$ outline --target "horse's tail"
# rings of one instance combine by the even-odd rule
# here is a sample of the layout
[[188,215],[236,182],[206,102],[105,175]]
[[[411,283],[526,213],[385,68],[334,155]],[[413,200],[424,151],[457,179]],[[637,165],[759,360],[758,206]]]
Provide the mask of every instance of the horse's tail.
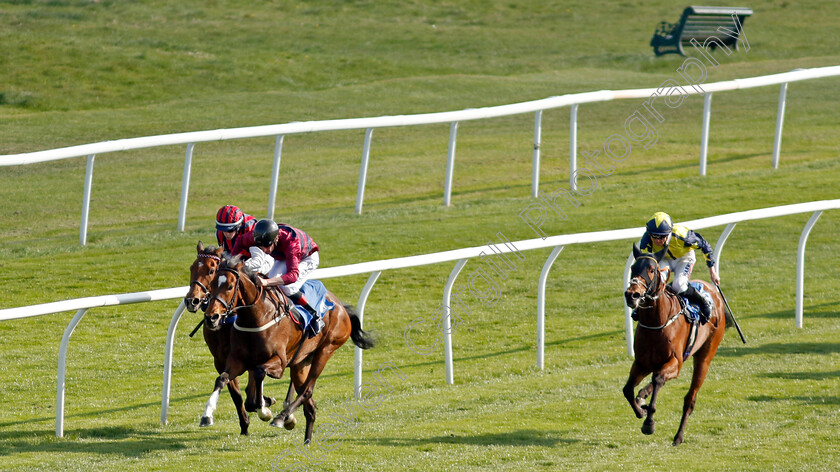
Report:
[[362,349],[371,349],[376,343],[376,341],[371,333],[365,332],[361,327],[361,322],[354,306],[350,305],[344,305],[344,307],[347,312],[351,322],[351,337],[353,344]]

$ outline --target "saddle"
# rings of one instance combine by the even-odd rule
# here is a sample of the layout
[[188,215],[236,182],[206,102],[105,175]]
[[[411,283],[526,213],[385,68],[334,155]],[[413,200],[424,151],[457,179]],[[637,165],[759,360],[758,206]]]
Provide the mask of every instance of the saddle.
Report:
[[299,329],[304,329],[304,319],[298,310],[285,294],[282,293],[278,287],[265,287],[266,293],[268,298],[275,307],[277,315],[281,318],[288,315]]
[[308,333],[310,338],[316,335],[313,323],[317,323],[324,318],[326,313],[334,308],[335,304],[326,298],[327,291],[323,283],[318,280],[311,279],[304,282],[301,287],[301,291],[306,297],[313,308],[318,311],[317,315],[312,314],[303,306],[294,304],[285,294],[280,291],[278,287],[271,287],[267,288],[267,295],[275,306],[280,317],[289,315],[298,328]]

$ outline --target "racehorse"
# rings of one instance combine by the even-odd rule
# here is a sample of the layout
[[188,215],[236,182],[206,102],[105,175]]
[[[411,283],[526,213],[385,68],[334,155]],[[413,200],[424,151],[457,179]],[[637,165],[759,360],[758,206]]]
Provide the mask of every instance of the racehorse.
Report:
[[[689,355],[694,355],[694,369],[691,385],[684,399],[682,420],[673,441],[674,447],[682,443],[687,419],[694,409],[697,394],[703,383],[712,360],[723,338],[726,324],[722,297],[708,283],[700,281],[713,298],[713,310],[708,322],[698,326],[693,347],[687,352],[688,340],[692,326],[682,314],[682,308],[676,295],[666,288],[668,269],[660,272],[659,263],[668,248],[654,254],[643,253],[635,243],[633,249],[635,261],[631,268],[631,282],[625,293],[625,299],[628,306],[636,311],[638,319],[634,343],[635,358],[627,382],[623,388],[623,392],[638,418],[646,417],[642,427],[643,434],[653,434],[655,429],[654,416],[658,392],[667,381],[678,377],[684,361]],[[634,389],[648,374],[652,374],[651,384],[641,389],[634,398]],[[650,395],[650,403],[646,405],[642,402]]]
[[[212,246],[205,247],[200,240],[196,246],[197,256],[190,268],[191,279],[188,292],[184,300],[185,308],[192,313],[207,304],[210,294],[209,288],[216,276],[223,254],[223,248]],[[204,340],[214,360],[214,365],[218,373],[222,373],[225,367],[225,363],[230,350],[231,324],[226,324],[216,331],[211,330],[205,325],[203,329]],[[242,434],[247,434],[249,419],[245,410],[239,385],[238,378],[233,378],[228,385],[228,389],[238,412]],[[210,415],[203,417],[201,426],[211,426],[214,418]],[[264,397],[264,404],[268,407],[274,404],[275,400],[270,397]],[[289,429],[293,428],[295,420],[292,416],[285,426]],[[263,414],[265,421],[271,419],[271,413]]]
[[[370,334],[362,330],[360,320],[353,307],[343,304],[331,293],[327,291],[327,298],[335,306],[324,315],[324,327],[319,334],[311,338],[298,327],[290,315],[291,303],[281,292],[258,287],[254,279],[256,275],[247,270],[238,255],[222,260],[215,283],[211,286],[210,300],[205,312],[205,326],[212,331],[220,329],[224,320],[236,312],[237,317],[231,336],[231,348],[224,370],[217,379],[206,412],[210,411],[222,388],[234,378],[247,370],[252,371],[252,380],[247,389],[246,407],[259,411],[264,407],[263,384],[266,375],[280,379],[288,366],[297,396],[270,424],[278,427],[285,422],[296,409],[303,404],[306,421],[305,442],[310,443],[315,421],[315,403],[312,396],[316,381],[334,352],[350,338],[357,347],[367,349],[374,346],[374,341]],[[276,299],[270,293],[281,294],[281,298]]]

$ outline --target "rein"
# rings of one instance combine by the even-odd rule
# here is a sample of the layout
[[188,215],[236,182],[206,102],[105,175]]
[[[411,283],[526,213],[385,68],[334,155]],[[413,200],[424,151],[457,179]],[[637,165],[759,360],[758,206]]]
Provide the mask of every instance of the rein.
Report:
[[[224,268],[219,271],[229,272],[235,275],[237,280],[234,295],[228,303],[217,295],[210,298],[218,300],[222,304],[226,311],[222,316],[226,319],[235,314],[236,311],[253,307],[262,299],[265,288],[261,286],[258,294],[253,303],[246,305],[231,308],[231,304],[235,303],[236,298],[240,290],[239,288],[241,281],[241,275],[237,270],[229,268]],[[275,307],[275,314],[273,319],[264,325],[252,328],[248,327],[243,327],[238,324],[238,319],[233,321],[233,328],[239,331],[255,333],[265,331],[281,321],[286,314],[278,315],[280,311],[278,307]]]

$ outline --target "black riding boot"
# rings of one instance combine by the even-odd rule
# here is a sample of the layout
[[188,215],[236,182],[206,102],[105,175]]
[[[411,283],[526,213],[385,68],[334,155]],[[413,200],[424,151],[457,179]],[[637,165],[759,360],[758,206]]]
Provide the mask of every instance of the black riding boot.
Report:
[[705,297],[690,284],[689,288],[680,295],[685,297],[692,303],[698,306],[701,312],[701,323],[704,324],[709,321],[712,311],[712,306],[710,298]]
[[317,335],[321,330],[324,324],[318,313],[309,303],[302,293],[299,291],[294,294],[289,295],[289,299],[295,304],[303,306],[312,316],[312,322],[309,324],[313,335]]

